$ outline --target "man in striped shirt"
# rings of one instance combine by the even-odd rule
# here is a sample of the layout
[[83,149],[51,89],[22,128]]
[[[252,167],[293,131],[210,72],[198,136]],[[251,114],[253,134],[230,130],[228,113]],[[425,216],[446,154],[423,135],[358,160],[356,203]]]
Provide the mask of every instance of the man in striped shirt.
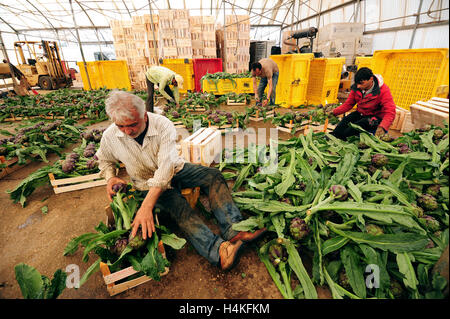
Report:
[[[113,123],[104,132],[97,155],[99,164],[100,176],[107,180],[107,193],[110,200],[114,196],[113,185],[126,182],[115,176],[115,164],[120,161],[124,164],[135,188],[144,191],[148,191],[143,203],[136,213],[132,226],[132,237],[136,235],[138,228],[141,227],[143,240],[150,237],[155,230],[152,210],[157,207],[170,214],[199,253],[214,265],[219,265],[224,270],[230,269],[236,262],[244,243],[254,240],[264,233],[265,228],[254,232],[238,232],[232,229],[232,225],[242,220],[242,215],[233,201],[224,177],[218,169],[187,163],[179,156],[176,147],[176,131],[172,122],[164,116],[145,111],[145,102],[138,97],[125,91],[113,90],[105,101],[106,112]],[[182,195],[180,190],[199,186],[201,191],[209,197],[211,208],[217,220],[221,232],[221,236],[215,234],[208,228]]]

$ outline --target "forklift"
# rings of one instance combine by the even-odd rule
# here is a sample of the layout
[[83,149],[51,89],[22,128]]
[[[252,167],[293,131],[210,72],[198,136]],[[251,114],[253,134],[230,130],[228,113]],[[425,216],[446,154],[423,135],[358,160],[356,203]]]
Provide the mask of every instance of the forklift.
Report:
[[[17,60],[20,63],[17,67],[25,76],[30,86],[38,86],[42,89],[47,90],[57,89],[72,86],[72,77],[64,72],[65,69],[61,60],[57,43],[53,41],[43,41],[18,41],[14,43],[14,48]],[[31,58],[25,59],[23,47],[25,46]]]

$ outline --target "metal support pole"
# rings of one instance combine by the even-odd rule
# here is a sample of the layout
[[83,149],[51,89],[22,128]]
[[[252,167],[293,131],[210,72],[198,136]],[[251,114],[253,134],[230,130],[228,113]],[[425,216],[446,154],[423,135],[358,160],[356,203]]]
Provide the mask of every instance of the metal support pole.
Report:
[[418,23],[419,25],[420,19],[420,14],[423,2],[423,0],[420,0],[419,7],[417,13],[415,25],[413,31],[410,42],[409,47],[409,49],[411,49],[413,45],[416,32],[417,28]]
[[227,66],[226,59],[226,47],[227,42],[226,37],[226,5],[225,1],[223,1],[224,9],[224,22],[223,33],[224,41],[223,52],[223,56],[224,62],[223,60],[224,67],[225,68],[223,68],[225,72],[227,71],[226,66]]
[[73,9],[72,0],[69,0],[70,5],[72,14],[73,21],[76,32],[77,38],[81,53],[84,66],[84,67],[88,81],[88,83],[90,90],[92,90],[92,86],[91,84],[89,75],[85,59],[80,38],[79,33],[77,26]]
[[[16,87],[18,87],[18,85],[12,68],[11,65],[4,43],[2,36],[2,32],[0,30],[0,48],[3,53],[4,57],[8,63],[10,71],[11,78],[13,83],[13,88],[16,93],[18,93],[18,91],[16,91]],[[6,81],[5,83],[5,88],[6,86]]]
[[155,56],[157,63],[158,66],[159,64],[159,57],[156,44],[157,44],[155,35],[155,31],[154,28],[155,28],[153,20],[153,16],[152,11],[151,2],[152,1],[148,0],[150,13],[150,18],[152,26],[153,42],[155,52]]

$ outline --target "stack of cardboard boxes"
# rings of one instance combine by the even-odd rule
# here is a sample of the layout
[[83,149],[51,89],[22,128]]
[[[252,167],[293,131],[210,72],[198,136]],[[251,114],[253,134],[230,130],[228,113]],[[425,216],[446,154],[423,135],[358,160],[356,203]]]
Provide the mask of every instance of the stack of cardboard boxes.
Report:
[[354,60],[356,56],[361,56],[370,55],[373,53],[372,46],[372,38],[367,36],[363,36],[364,27],[364,23],[333,23],[320,28],[316,41],[317,45],[314,51],[319,51],[323,53],[325,57],[333,57],[340,56],[346,58],[346,65],[354,64]]

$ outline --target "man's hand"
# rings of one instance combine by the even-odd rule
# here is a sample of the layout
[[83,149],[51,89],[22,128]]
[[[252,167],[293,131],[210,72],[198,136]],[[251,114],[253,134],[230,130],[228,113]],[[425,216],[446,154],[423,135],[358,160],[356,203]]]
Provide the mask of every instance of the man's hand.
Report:
[[179,108],[180,107],[179,103],[176,103],[176,107]]
[[379,125],[375,133],[375,136],[380,137],[386,134],[385,130],[381,127]]
[[155,232],[155,228],[153,216],[153,207],[142,206],[137,212],[133,222],[131,225],[132,229],[131,237],[133,238],[136,234],[138,230],[139,226],[141,226],[142,232],[142,237],[144,240],[152,237],[153,232]]
[[262,104],[263,107],[267,106],[270,100],[268,99],[267,99],[263,101]]
[[113,177],[109,179],[107,183],[107,194],[110,201],[112,201],[112,197],[116,194],[112,189],[113,185],[120,183],[127,184],[124,180],[118,177]]

